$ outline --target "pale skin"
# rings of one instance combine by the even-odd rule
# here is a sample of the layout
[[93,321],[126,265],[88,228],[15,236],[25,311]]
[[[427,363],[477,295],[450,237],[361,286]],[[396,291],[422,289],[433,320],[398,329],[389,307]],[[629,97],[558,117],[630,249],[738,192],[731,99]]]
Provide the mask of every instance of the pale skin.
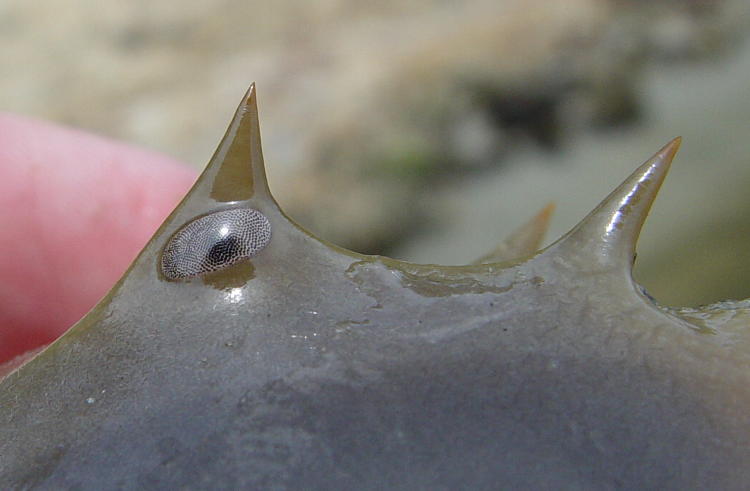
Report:
[[87,312],[108,290],[122,274],[138,252],[194,182],[196,173],[183,164],[160,154],[130,146],[83,132],[0,112],[0,231],[0,337],[0,376],[24,358],[13,359],[47,344],[59,336]]

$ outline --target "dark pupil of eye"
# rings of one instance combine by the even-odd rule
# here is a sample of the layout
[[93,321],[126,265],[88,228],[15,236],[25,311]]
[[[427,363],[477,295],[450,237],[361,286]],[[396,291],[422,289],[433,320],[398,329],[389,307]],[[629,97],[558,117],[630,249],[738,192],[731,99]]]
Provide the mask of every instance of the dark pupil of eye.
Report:
[[217,242],[212,246],[205,259],[211,264],[220,265],[237,256],[240,251],[241,246],[239,238],[234,235],[228,235]]

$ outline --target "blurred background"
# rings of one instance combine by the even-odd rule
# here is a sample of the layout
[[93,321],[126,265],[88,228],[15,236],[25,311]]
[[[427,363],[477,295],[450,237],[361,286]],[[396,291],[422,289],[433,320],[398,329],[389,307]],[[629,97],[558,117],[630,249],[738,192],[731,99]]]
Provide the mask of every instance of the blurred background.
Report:
[[178,2],[53,0],[5,0],[0,3],[0,109],[46,119],[162,151],[200,169],[207,163],[248,83],[257,81],[266,164],[274,193],[291,216],[322,237],[361,252],[385,254],[412,261],[458,264],[476,259],[552,200],[557,206],[547,244],[572,227],[631,172],[674,136],[683,135],[684,143],[640,240],[636,277],[663,304],[687,306],[750,296],[750,43],[750,3],[746,0],[365,0],[190,1]]

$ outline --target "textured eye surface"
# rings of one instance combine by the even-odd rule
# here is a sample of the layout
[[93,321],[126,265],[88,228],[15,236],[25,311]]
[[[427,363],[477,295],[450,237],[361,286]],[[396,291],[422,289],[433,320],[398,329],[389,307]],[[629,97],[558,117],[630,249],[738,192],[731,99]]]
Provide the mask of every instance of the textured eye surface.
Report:
[[169,279],[186,278],[218,270],[255,255],[267,245],[271,237],[271,228],[268,219],[255,209],[233,209],[214,213],[199,218],[187,224],[172,237],[165,247],[161,259],[161,269],[164,276]]

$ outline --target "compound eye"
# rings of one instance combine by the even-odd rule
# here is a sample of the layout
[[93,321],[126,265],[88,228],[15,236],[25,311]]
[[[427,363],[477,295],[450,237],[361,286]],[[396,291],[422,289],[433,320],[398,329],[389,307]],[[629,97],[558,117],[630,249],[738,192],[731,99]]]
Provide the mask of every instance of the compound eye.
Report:
[[184,226],[173,235],[162,252],[161,263],[162,274],[169,280],[183,279],[219,270],[256,255],[269,243],[271,236],[271,228],[268,219],[259,211],[252,209],[233,209],[213,213],[196,219]]

